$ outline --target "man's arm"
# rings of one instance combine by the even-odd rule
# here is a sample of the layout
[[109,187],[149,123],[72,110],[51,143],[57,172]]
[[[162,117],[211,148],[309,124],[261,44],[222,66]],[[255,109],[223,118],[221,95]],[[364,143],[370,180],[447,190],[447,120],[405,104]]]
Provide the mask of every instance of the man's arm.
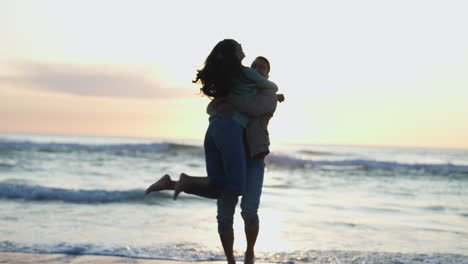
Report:
[[277,101],[284,102],[284,94],[277,95],[278,88],[275,83],[263,78],[257,80],[256,84],[257,90],[257,95],[253,96],[247,96],[232,94],[226,97],[215,99],[209,104],[207,111],[209,113],[213,111],[218,111],[224,116],[231,116],[236,110],[251,117],[255,117],[273,113],[276,109]]
[[230,94],[227,98],[227,102],[233,105],[236,110],[240,112],[249,116],[255,117],[260,116],[271,113],[275,111],[278,99],[276,93],[277,89],[265,89],[261,90],[256,90],[258,91],[257,95],[253,96],[245,96]]

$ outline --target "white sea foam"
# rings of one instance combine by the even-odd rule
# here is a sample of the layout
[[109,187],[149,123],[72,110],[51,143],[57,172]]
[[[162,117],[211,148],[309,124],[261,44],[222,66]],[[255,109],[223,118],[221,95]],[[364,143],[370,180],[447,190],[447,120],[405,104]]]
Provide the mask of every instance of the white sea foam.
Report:
[[[0,241],[0,252],[52,253],[57,253],[77,255],[97,255],[114,256],[147,259],[177,260],[182,261],[219,261],[225,259],[221,251],[211,251],[196,243],[176,243],[168,245],[163,245],[159,247],[149,247],[135,248],[130,245],[126,245],[107,247],[103,245],[89,244],[72,244],[68,243],[50,244],[34,244],[30,245],[17,243],[8,241]],[[256,261],[261,262],[272,262],[293,264],[308,263],[339,264],[409,264],[434,263],[455,264],[468,264],[468,256],[457,254],[429,254],[377,252],[344,251],[332,250],[324,251],[316,250],[300,250],[291,252],[256,252]],[[235,252],[235,255],[242,256],[242,252]],[[243,259],[240,256],[238,260]]]

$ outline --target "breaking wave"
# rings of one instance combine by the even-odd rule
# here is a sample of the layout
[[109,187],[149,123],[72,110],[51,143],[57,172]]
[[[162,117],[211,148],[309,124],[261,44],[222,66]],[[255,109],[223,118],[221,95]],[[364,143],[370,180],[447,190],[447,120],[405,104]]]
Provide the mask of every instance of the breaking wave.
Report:
[[441,164],[408,163],[404,163],[389,161],[382,161],[363,159],[333,160],[320,160],[302,159],[290,156],[273,154],[268,156],[267,157],[267,161],[272,164],[283,166],[304,167],[348,167],[360,169],[377,169],[396,170],[398,169],[415,170],[438,171],[449,172],[468,173],[468,165],[456,165],[451,163]]
[[[8,183],[0,183],[0,198],[7,199],[21,199],[31,201],[59,201],[73,203],[102,203],[125,202],[141,202],[145,199],[144,190],[126,190],[122,191],[108,190],[79,190],[56,188],[24,184]],[[170,199],[171,195],[160,193],[159,196]]]
[[134,144],[130,143],[126,144],[91,144],[69,143],[57,143],[53,142],[49,143],[25,141],[0,141],[0,150],[4,151],[15,150],[33,150],[41,152],[63,152],[86,151],[97,152],[95,151],[116,152],[164,152],[174,150],[191,150],[202,149],[199,147],[190,145],[162,142],[164,143],[154,143]]

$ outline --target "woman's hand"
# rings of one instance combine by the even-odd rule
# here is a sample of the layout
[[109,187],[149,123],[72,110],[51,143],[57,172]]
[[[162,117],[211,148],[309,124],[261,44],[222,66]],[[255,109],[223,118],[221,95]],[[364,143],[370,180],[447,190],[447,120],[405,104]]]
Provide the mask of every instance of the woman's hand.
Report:
[[215,109],[220,113],[222,117],[226,118],[227,117],[231,117],[235,114],[234,113],[236,110],[232,104],[228,103],[225,97],[219,97],[221,98],[217,98],[213,99],[212,104]]
[[214,108],[217,108],[218,106],[227,102],[226,97],[221,97],[217,98],[214,98],[211,103]]
[[222,117],[226,118],[227,117],[232,117],[234,114],[236,110],[232,104],[227,103],[223,103],[223,104],[218,105],[218,107],[216,107],[216,110],[220,113]]

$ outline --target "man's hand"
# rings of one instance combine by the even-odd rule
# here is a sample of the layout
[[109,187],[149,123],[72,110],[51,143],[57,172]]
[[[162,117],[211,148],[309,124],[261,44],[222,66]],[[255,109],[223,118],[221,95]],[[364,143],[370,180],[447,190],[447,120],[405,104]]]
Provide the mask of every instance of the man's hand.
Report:
[[279,103],[280,101],[280,103],[284,101],[285,99],[285,98],[284,94],[277,94],[277,99]]

